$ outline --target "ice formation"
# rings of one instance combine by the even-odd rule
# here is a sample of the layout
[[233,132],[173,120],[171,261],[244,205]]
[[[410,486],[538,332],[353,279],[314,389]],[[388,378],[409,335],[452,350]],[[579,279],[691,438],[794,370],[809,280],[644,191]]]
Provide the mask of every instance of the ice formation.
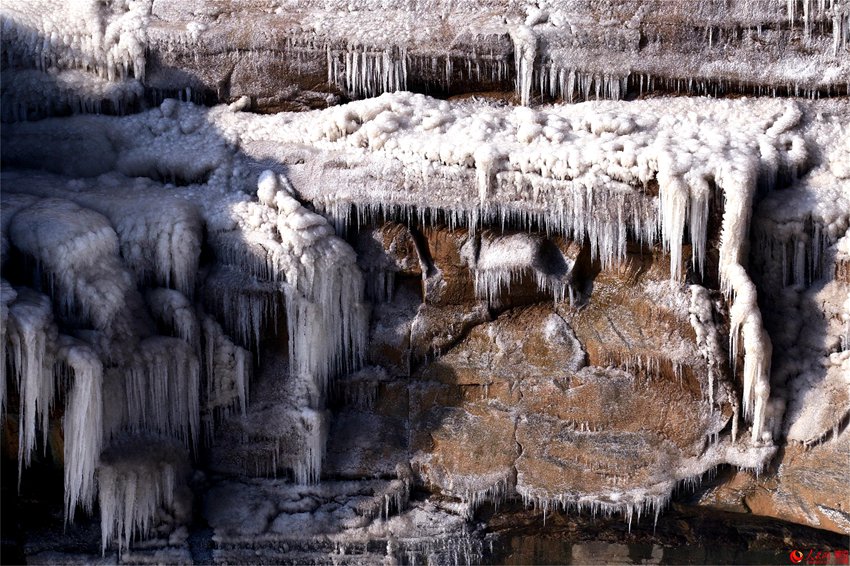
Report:
[[92,0],[75,0],[57,5],[47,1],[5,3],[0,17],[3,33],[2,45],[9,71],[4,69],[3,91],[4,119],[26,119],[30,114],[39,115],[51,114],[57,109],[69,108],[84,112],[100,112],[106,102],[116,112],[123,112],[142,95],[145,70],[146,26],[150,8],[149,2],[124,2],[105,4]]
[[[573,298],[573,290],[571,286],[571,270],[573,261],[558,250],[546,250],[541,239],[527,234],[500,235],[484,232],[478,242],[477,250],[467,248],[467,261],[475,276],[476,295],[492,303],[503,290],[509,290],[512,282],[532,273],[538,289],[553,296],[556,303],[563,301],[566,296]],[[470,240],[468,244],[473,244],[476,240]]]
[[188,464],[184,452],[179,445],[171,445],[159,439],[154,439],[146,443],[142,440],[119,443],[113,446],[102,455],[98,475],[102,541],[103,551],[114,540],[118,541],[119,548],[126,549],[135,538],[145,538],[153,525],[153,520],[158,510],[163,507],[173,512],[175,519],[185,521],[189,512],[185,493],[180,493],[178,489],[187,473]]
[[[68,194],[44,176],[24,182],[14,176],[6,178],[22,193],[4,194],[4,235],[16,250],[37,261],[36,280],[44,275],[57,308],[58,324],[82,327],[77,338],[58,334],[51,298],[25,288],[14,289],[4,282],[4,346],[22,397],[19,462],[28,466],[38,430],[47,434],[49,412],[58,391],[68,391],[65,406],[66,518],[72,521],[78,506],[89,512],[99,484],[104,548],[114,537],[124,549],[135,535],[149,531],[154,513],[186,475],[152,471],[131,471],[143,455],[113,450],[109,466],[102,464],[101,449],[126,443],[128,436],[156,435],[181,441],[185,450],[197,455],[203,422],[210,442],[216,421],[235,411],[246,414],[252,353],[235,343],[218,323],[193,300],[203,222],[194,205],[142,185],[131,199],[116,199],[107,186],[121,187],[120,177],[78,184]],[[327,379],[359,362],[363,345],[362,281],[352,253],[322,217],[309,212],[285,191],[286,179],[273,178],[273,191],[268,194],[268,174],[261,177],[260,205],[227,198],[208,207],[206,223],[214,242],[224,226],[238,225],[240,210],[269,215],[273,258],[254,274],[270,283],[272,296],[289,320],[289,335],[295,347],[310,345],[291,352],[292,365],[310,385],[295,396],[295,410],[309,431],[302,455],[292,464],[297,481],[318,481],[326,430],[321,410]],[[241,333],[242,343],[256,349],[266,326],[277,326],[277,313],[270,319],[255,318],[256,328]],[[173,204],[166,215],[145,207],[133,215],[135,204],[157,195]],[[222,243],[220,259],[246,263],[250,248],[238,244],[235,251]],[[171,286],[149,288],[143,298],[135,286],[155,283]],[[233,238],[263,229],[248,223]],[[133,501],[136,490],[150,491],[152,499]],[[241,296],[245,288],[233,287],[228,292]],[[100,479],[95,483],[95,470],[101,462]],[[214,273],[205,284],[215,285]],[[324,346],[310,340],[324,338]]]
[[[20,395],[19,462],[21,472],[50,426],[51,407],[64,397],[66,519],[72,520],[78,507],[89,512],[99,492],[103,549],[116,540],[121,550],[151,532],[159,507],[186,507],[177,496],[188,475],[187,461],[226,433],[267,453],[269,462],[246,459],[233,467],[271,474],[287,468],[298,484],[320,481],[330,420],[326,397],[329,379],[356,370],[363,362],[370,330],[358,257],[342,237],[351,226],[384,220],[470,228],[462,256],[484,310],[527,276],[557,304],[574,295],[574,260],[543,236],[587,242],[592,260],[605,268],[625,262],[632,241],[669,254],[670,287],[656,286],[660,298],[674,286],[717,278],[721,294],[692,284],[687,312],[708,371],[705,395],[712,410],[722,397],[733,407],[731,442],[711,442],[701,457],[640,488],[592,494],[516,488],[513,479],[497,473],[454,490],[468,510],[516,490],[528,504],[634,514],[661,509],[674,487],[723,462],[758,471],[780,435],[811,444],[823,441],[830,405],[810,397],[820,376],[835,399],[847,388],[850,306],[842,281],[815,285],[829,269],[848,269],[848,101],[683,98],[514,108],[481,100],[445,101],[401,91],[417,81],[447,85],[459,80],[515,81],[517,100],[526,107],[543,95],[567,100],[622,97],[658,87],[705,94],[737,89],[815,95],[846,89],[850,80],[845,54],[850,38],[850,4],[837,0],[767,3],[754,1],[697,7],[681,26],[693,28],[677,44],[639,1],[624,24],[595,28],[581,7],[566,2],[546,10],[509,4],[507,15],[489,12],[454,36],[482,48],[471,53],[429,34],[436,15],[410,25],[411,11],[389,10],[387,19],[408,23],[396,37],[362,24],[370,11],[330,11],[328,25],[319,15],[289,14],[303,26],[281,35],[280,51],[300,69],[310,69],[314,51],[320,54],[327,81],[352,98],[384,95],[321,111],[265,116],[246,114],[250,98],[207,109],[169,99],[152,109],[119,119],[83,116],[4,127],[4,161],[22,168],[42,167],[56,173],[3,172],[3,264],[26,267],[0,289],[3,355],[0,409],[7,409],[7,376]],[[165,3],[76,1],[54,9],[45,2],[9,2],[2,10],[4,69],[3,120],[22,122],[67,107],[77,112],[128,111],[146,94],[176,90],[190,100],[190,86],[160,78],[153,92],[145,53],[171,53],[190,43],[199,50],[227,45],[228,13],[216,25],[202,9],[174,29],[186,8]],[[777,261],[759,269],[785,305],[802,316],[817,312],[827,321],[792,364],[782,351],[809,331],[805,324],[788,323],[784,335],[768,335],[748,261],[752,234],[757,256]],[[801,29],[803,48],[819,53],[815,71],[802,71],[796,46],[767,70],[681,55],[692,42],[755,56],[761,47],[789,45]],[[250,391],[253,368],[277,333],[286,337],[286,365],[262,369],[279,375],[279,397]],[[378,514],[386,521],[405,505],[408,485],[392,484],[369,508],[343,511],[349,519]],[[346,394],[360,410],[374,407],[380,385],[366,381]],[[719,382],[743,352],[741,400]],[[372,299],[393,299],[392,269],[374,274]],[[437,1],[447,30],[466,12]],[[738,441],[738,409],[751,426],[749,441]],[[724,345],[720,307],[729,304],[729,345]],[[593,59],[610,47],[616,54],[603,70]],[[281,513],[274,532],[301,523]],[[754,18],[758,7],[769,21],[788,20],[791,30]],[[320,485],[296,494],[327,498]],[[761,196],[759,221],[750,226],[754,204]],[[666,71],[681,56],[680,77]],[[245,51],[266,48],[255,37]],[[718,12],[735,25],[717,25]]]
[[[270,319],[281,305],[286,317],[291,372],[313,379],[317,391],[324,392],[329,377],[360,364],[365,338],[365,321],[362,303],[363,283],[352,249],[335,236],[333,229],[323,217],[306,209],[289,193],[287,181],[268,171],[260,176],[257,202],[244,200],[232,204],[226,217],[214,217],[210,223],[210,238],[221,252],[223,261],[238,267],[259,283],[249,298],[244,293],[247,285],[237,287],[242,276],[234,272],[218,280],[211,291],[218,297],[214,300],[245,345],[257,345],[263,323]],[[245,308],[232,310],[234,292]]]
[[[802,139],[794,130],[802,116],[796,102],[759,103],[760,111],[773,117],[765,122],[748,111],[749,102],[705,102],[710,120],[690,111],[688,101],[664,102],[666,114],[653,115],[651,102],[641,115],[633,114],[627,106],[599,105],[591,115],[582,107],[557,107],[545,112],[519,109],[499,112],[485,106],[459,106],[433,126],[432,114],[446,111],[439,104],[415,95],[397,94],[350,105],[344,110],[326,111],[327,122],[318,127],[314,120],[292,121],[269,135],[282,142],[312,143],[321,148],[337,148],[364,163],[400,175],[407,190],[399,192],[373,178],[355,177],[369,184],[367,199],[346,188],[316,194],[314,198],[344,224],[347,202],[358,202],[358,208],[375,217],[412,207],[447,210],[447,214],[468,224],[513,219],[579,240],[589,238],[594,255],[606,265],[623,259],[628,234],[646,243],[661,242],[670,253],[672,278],[683,277],[682,244],[687,230],[697,271],[705,262],[708,212],[716,186],[726,201],[721,233],[719,274],[723,290],[732,300],[732,350],[744,349],[744,415],[754,420],[753,439],[760,440],[764,429],[763,416],[769,393],[770,341],[762,327],[754,287],[743,265],[752,201],[760,183],[773,183],[802,169],[809,159]],[[448,196],[448,186],[468,185],[472,176],[478,199]],[[658,183],[658,200],[650,198],[649,184]],[[432,204],[434,197],[450,199],[450,206]],[[456,139],[482,140],[477,144],[457,145]],[[430,197],[419,194],[422,186],[429,186]],[[493,158],[492,148],[498,146],[501,158]]]
[[21,289],[9,309],[10,314],[6,348],[15,374],[20,400],[20,410],[18,444],[19,477],[22,469],[30,464],[32,453],[36,446],[36,432],[39,427],[44,438],[47,434],[49,414],[55,397],[53,366],[54,352],[58,334],[52,315],[52,307],[48,297],[28,289]]
[[76,508],[81,504],[85,512],[91,512],[96,491],[95,476],[103,444],[103,407],[102,394],[103,364],[94,351],[84,343],[66,336],[61,336],[58,356],[73,375],[74,382],[66,404],[64,422],[65,451],[64,455],[65,489],[65,508],[66,520],[73,522]]

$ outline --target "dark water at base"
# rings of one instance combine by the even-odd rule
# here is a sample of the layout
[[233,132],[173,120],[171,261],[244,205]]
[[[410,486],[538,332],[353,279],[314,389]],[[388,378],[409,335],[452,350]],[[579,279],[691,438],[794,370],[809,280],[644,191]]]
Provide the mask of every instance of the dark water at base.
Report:
[[525,537],[511,540],[509,552],[503,557],[502,564],[511,565],[546,564],[582,565],[603,564],[626,564],[630,565],[651,564],[757,564],[762,565],[791,564],[788,552],[777,552],[741,549],[721,546],[706,546],[685,545],[677,547],[667,547],[651,544],[615,544],[603,542],[587,542],[573,543],[537,537]]
[[795,565],[791,553],[798,550],[802,557],[798,564],[847,564],[842,553],[850,547],[850,537],[771,519],[738,513],[727,513],[683,505],[675,505],[660,516],[656,525],[651,517],[630,527],[619,517],[604,518],[560,513],[549,515],[544,524],[540,513],[523,509],[515,504],[481,518],[488,524],[488,537],[492,542],[489,552],[485,552],[484,561],[493,564],[520,565],[560,564],[569,565],[616,564],[710,564]]
[[[526,509],[519,500],[500,504],[498,509],[484,504],[473,520],[471,533],[456,538],[449,533],[444,541],[421,540],[418,548],[405,548],[394,557],[402,564],[495,564],[518,565],[560,564],[569,565],[615,564],[748,564],[792,565],[791,551],[801,552],[800,564],[842,564],[836,551],[847,551],[850,537],[753,515],[712,510],[676,501],[654,521],[652,517],[634,521],[630,527],[622,517],[594,517],[584,514],[550,513],[544,518],[542,512]],[[113,563],[120,559],[112,550],[101,556],[98,517],[80,514],[73,525],[64,526],[60,475],[55,472],[25,475],[19,494],[15,474],[5,467],[0,475],[2,518],[0,560],[1,564],[42,563]],[[385,562],[387,540],[367,540],[360,552],[343,556],[334,553],[334,545],[319,537],[299,547],[248,542],[224,554],[213,538],[213,530],[200,519],[190,527],[186,553],[194,564],[229,563],[368,565]],[[166,556],[137,556],[153,563],[175,563]],[[447,553],[429,548],[429,542],[453,550]],[[437,495],[422,493],[416,498],[419,504]],[[825,560],[808,561],[820,551]],[[52,468],[34,466],[37,472]]]

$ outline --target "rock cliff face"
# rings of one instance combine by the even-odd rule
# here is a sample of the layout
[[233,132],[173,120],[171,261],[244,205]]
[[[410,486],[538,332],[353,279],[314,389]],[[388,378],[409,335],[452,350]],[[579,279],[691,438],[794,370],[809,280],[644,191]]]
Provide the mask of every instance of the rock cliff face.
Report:
[[[850,124],[847,2],[709,2],[686,9],[671,2],[440,3],[182,2],[131,2],[12,3],[3,7],[2,346],[3,477],[20,477],[24,487],[4,485],[4,509],[26,506],[30,477],[62,468],[64,518],[79,525],[58,543],[29,530],[16,534],[29,558],[48,562],[103,553],[123,562],[271,562],[482,561],[504,527],[491,508],[506,504],[524,525],[519,508],[621,519],[628,529],[650,513],[657,524],[678,489],[676,512],[767,517],[843,534],[850,532],[850,432]],[[673,94],[760,94],[756,99],[669,96]],[[478,94],[441,101],[406,89],[443,95]],[[90,515],[100,522],[99,538],[85,529]]]

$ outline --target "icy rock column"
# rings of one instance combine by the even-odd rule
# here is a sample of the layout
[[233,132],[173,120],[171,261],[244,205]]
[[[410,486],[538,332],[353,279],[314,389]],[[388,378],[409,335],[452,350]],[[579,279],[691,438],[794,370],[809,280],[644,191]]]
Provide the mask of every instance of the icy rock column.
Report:
[[[336,236],[332,227],[325,218],[306,209],[286,189],[275,193],[274,204],[278,211],[276,225],[285,254],[301,260],[287,265],[284,293],[289,340],[290,371],[294,378],[307,380],[309,388],[300,416],[307,439],[302,451],[302,461],[295,466],[296,479],[303,483],[313,482],[319,479],[327,432],[326,418],[323,412],[327,382],[334,374],[352,369],[360,363],[367,333],[366,318],[362,307],[363,282],[353,249]],[[261,182],[260,196],[264,193]]]
[[769,380],[772,351],[771,340],[764,328],[757,300],[757,290],[741,262],[749,229],[750,212],[756,185],[757,164],[750,162],[737,167],[727,161],[718,173],[717,184],[724,192],[726,203],[722,224],[722,234],[720,252],[720,274],[722,291],[731,298],[730,325],[731,354],[734,360],[737,355],[739,339],[743,339],[744,362],[744,388],[742,402],[745,418],[752,418],[752,441],[769,440],[770,434],[764,428],[765,412],[770,392]]
[[[326,219],[301,205],[287,179],[270,171],[260,174],[256,201],[234,200],[209,216],[210,239],[224,267],[205,283],[217,309],[223,311],[225,326],[236,330],[236,335],[245,346],[253,347],[258,344],[266,323],[277,318],[278,304],[283,304],[288,337],[288,369],[286,386],[291,403],[290,417],[298,432],[274,440],[289,443],[297,436],[296,461],[289,462],[298,480],[307,483],[319,480],[327,427],[325,409],[325,396],[328,380],[338,373],[352,370],[361,363],[368,327],[363,295],[363,281],[353,249],[336,235]],[[233,304],[243,304],[238,319],[229,315]],[[239,383],[240,363],[234,351],[235,383]],[[206,347],[207,365],[214,364],[209,343]],[[213,329],[204,327],[207,343],[215,334]],[[243,323],[247,312],[250,324]]]

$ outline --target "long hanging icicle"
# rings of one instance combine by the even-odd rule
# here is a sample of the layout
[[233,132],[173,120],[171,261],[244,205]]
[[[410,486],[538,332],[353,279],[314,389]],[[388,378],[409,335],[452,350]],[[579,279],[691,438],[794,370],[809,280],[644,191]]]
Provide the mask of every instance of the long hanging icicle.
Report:
[[102,392],[103,368],[101,361],[92,349],[80,341],[66,336],[60,336],[58,357],[71,371],[74,382],[66,402],[64,420],[64,466],[65,488],[65,522],[73,522],[77,506],[81,504],[85,512],[91,513],[95,494],[95,475],[103,444],[103,415]]
[[520,103],[525,106],[529,105],[531,100],[531,92],[534,70],[535,61],[537,54],[537,37],[530,27],[523,25],[511,30],[510,34],[514,44],[514,53],[516,69],[517,85],[517,93],[520,98]]
[[55,345],[58,338],[58,332],[53,321],[51,301],[48,297],[27,289],[20,289],[10,308],[10,319],[9,338],[11,349],[12,366],[17,376],[17,383],[20,396],[20,411],[18,445],[18,461],[19,483],[22,470],[30,465],[32,453],[35,447],[37,424],[41,430],[46,446],[46,438],[49,425],[49,416],[55,393],[55,383],[53,367]]
[[0,418],[5,415],[6,406],[7,382],[7,377],[6,373],[8,358],[8,340],[10,336],[8,329],[10,312],[8,307],[16,299],[17,294],[10,284],[5,279],[0,279]]

